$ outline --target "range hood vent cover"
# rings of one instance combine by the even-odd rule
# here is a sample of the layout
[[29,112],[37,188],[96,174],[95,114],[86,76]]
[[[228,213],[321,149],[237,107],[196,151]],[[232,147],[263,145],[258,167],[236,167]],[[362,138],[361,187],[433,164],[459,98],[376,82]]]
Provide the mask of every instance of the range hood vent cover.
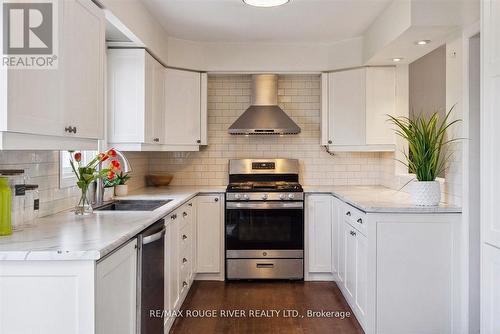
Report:
[[296,134],[300,133],[301,129],[277,104],[278,75],[273,74],[260,74],[252,76],[252,104],[228,129],[229,134],[240,135],[269,135]]

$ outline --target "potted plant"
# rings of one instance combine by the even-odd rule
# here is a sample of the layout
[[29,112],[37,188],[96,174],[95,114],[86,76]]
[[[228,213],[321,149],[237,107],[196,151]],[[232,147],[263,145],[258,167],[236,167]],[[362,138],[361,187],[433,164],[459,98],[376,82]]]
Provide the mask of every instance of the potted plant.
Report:
[[396,127],[395,133],[405,139],[408,143],[409,153],[403,152],[405,157],[405,161],[399,161],[408,167],[410,173],[416,174],[416,180],[410,186],[410,194],[413,204],[421,206],[435,206],[439,204],[441,196],[440,184],[436,179],[440,174],[446,170],[450,155],[446,153],[447,145],[459,139],[447,139],[447,130],[452,126],[461,120],[448,121],[453,108],[445,115],[444,119],[440,120],[437,112],[428,117],[420,115],[414,119],[406,117],[394,117],[389,115],[391,121]]
[[126,184],[130,177],[128,174],[124,174],[122,171],[121,173],[117,175],[115,181],[114,180],[115,186],[115,195],[118,196],[126,196],[128,192],[128,185]]
[[[97,154],[90,162],[83,166],[81,152],[75,152],[70,151],[70,165],[77,179],[77,186],[81,192],[78,202],[75,209],[75,215],[88,215],[93,213],[93,209],[91,203],[91,199],[89,195],[89,189],[92,183],[97,180],[105,177],[109,180],[114,180],[116,177],[116,172],[120,170],[120,163],[113,159],[116,155],[116,151],[110,150],[106,152]],[[109,167],[98,169],[98,166],[110,158]]]

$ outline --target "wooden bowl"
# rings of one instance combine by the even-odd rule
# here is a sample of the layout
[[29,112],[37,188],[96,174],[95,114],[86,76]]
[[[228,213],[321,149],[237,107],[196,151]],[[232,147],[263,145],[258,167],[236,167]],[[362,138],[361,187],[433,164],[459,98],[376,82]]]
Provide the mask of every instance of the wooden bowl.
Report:
[[168,186],[174,177],[172,175],[156,174],[146,175],[146,182],[148,186],[153,186],[157,187],[164,186]]

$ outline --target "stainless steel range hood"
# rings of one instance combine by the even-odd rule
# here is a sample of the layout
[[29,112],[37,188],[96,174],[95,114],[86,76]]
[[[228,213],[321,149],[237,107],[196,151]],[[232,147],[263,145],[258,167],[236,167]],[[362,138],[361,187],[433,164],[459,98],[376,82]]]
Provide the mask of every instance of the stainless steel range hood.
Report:
[[258,135],[281,134],[296,134],[300,133],[301,129],[278,105],[277,97],[278,85],[278,76],[274,74],[260,74],[256,75],[252,75],[252,104],[228,129],[229,134],[242,135]]

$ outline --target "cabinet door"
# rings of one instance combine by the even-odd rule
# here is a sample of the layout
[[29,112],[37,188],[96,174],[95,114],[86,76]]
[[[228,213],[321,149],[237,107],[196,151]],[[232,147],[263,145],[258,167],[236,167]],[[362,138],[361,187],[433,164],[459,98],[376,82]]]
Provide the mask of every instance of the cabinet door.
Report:
[[201,122],[200,108],[201,100],[200,73],[173,69],[165,69],[165,101],[166,105],[165,122],[165,143],[168,145],[198,145],[202,142],[200,136]]
[[154,131],[154,118],[156,110],[155,109],[155,63],[156,61],[149,53],[145,52],[145,66],[144,73],[145,77],[144,96],[144,107],[145,105],[144,114],[144,120],[145,124],[144,133],[144,143],[152,144],[155,142]]
[[[9,69],[0,68],[0,74],[1,78],[0,89],[3,89],[0,93],[0,117],[7,122],[0,122],[0,130],[32,134],[50,135],[61,136],[65,134],[65,124],[62,107],[63,86],[62,82],[63,73],[60,61],[57,69],[49,70]],[[63,23],[63,12],[64,1],[58,1],[58,21]],[[59,60],[62,56],[63,44],[60,40],[58,47]],[[59,24],[58,35],[60,39],[64,34],[63,25]]]
[[365,101],[366,97],[365,86],[365,69],[351,70],[329,73],[329,94],[328,103],[329,107],[328,128],[329,135],[327,140],[334,145],[364,145],[366,140],[365,127]]
[[83,138],[104,139],[104,63],[105,41],[105,24],[103,11],[90,0],[74,0],[63,2],[64,12],[63,33],[60,37],[63,43],[62,58],[61,64],[64,77],[63,100],[63,112],[66,125],[76,127],[77,133],[69,135]]
[[96,334],[118,333],[131,334],[136,333],[136,290],[137,268],[137,240],[134,239],[118,250],[102,260],[96,266],[96,290],[95,294],[96,302]]
[[383,145],[395,144],[395,136],[394,131],[387,120],[389,115],[395,115],[396,95],[395,67],[372,67],[366,69],[366,144]]
[[349,296],[345,296],[352,301],[356,300],[355,299],[356,285],[356,239],[354,235],[355,231],[349,223],[344,222],[344,229],[343,233],[344,237],[344,247],[345,275],[344,286],[346,291]]
[[331,229],[331,239],[332,245],[331,250],[332,268],[332,272],[336,277],[339,281],[343,281],[343,271],[340,267],[341,260],[340,259],[343,253],[342,244],[343,246],[343,227],[341,215],[341,204],[339,200],[335,198],[332,198],[332,206]]
[[329,195],[313,195],[307,197],[308,250],[308,272],[317,272],[332,273],[332,227],[333,197]]
[[222,239],[223,231],[223,209],[222,198],[219,194],[212,196],[199,196],[197,199],[197,251],[196,260],[198,273],[219,273],[222,269],[221,264],[221,260],[223,249]]
[[176,309],[179,299],[179,274],[180,276],[178,259],[179,249],[179,240],[178,236],[179,230],[179,220],[178,213],[176,210],[168,217],[166,222],[165,255],[166,262],[165,269],[165,304],[165,310],[172,310]]
[[364,317],[366,313],[367,301],[367,290],[368,286],[367,277],[367,253],[368,241],[366,237],[357,231],[354,231],[355,235],[354,238],[356,243],[355,258],[355,278],[356,276],[355,283],[356,287],[355,298],[355,303],[360,315],[363,317],[362,319],[357,319],[361,322],[365,322],[364,321]]
[[140,143],[145,141],[145,87],[146,83],[145,66],[146,51],[141,49],[109,49],[107,56],[107,80],[108,86],[107,91],[108,115],[107,119],[108,127],[108,141],[114,143]]
[[154,81],[152,107],[152,132],[153,142],[156,143],[163,144],[165,141],[165,73],[165,69],[162,64],[155,60],[154,61]]

